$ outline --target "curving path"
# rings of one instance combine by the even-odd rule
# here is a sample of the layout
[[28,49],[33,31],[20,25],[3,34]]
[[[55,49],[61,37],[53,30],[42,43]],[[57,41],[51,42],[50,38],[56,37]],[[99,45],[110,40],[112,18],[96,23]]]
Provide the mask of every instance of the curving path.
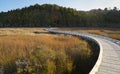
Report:
[[59,31],[50,29],[46,29],[47,31],[55,33],[65,34],[74,35],[86,37],[93,39],[98,42],[98,43],[100,46],[100,51],[98,59],[95,65],[89,74],[120,74],[120,41],[109,38],[102,36],[92,34],[82,33],[75,32],[65,31]]

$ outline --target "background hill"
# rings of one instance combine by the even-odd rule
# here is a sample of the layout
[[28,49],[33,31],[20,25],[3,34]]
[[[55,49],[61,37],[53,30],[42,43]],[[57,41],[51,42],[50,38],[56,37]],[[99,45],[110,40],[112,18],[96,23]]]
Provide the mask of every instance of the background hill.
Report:
[[39,5],[37,4],[29,7],[27,7],[20,9],[13,10],[6,12],[1,12],[0,15],[0,27],[120,27],[120,10],[118,10],[115,6],[113,9],[109,9],[109,11],[106,7],[104,10],[100,9],[96,9],[88,11],[78,11],[72,8],[68,8],[56,5],[47,4]]

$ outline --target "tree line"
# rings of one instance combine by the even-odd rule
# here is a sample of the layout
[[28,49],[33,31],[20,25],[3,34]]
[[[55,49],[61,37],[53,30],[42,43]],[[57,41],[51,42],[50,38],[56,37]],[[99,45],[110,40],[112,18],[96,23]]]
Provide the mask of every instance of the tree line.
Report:
[[68,8],[60,6],[53,4],[54,5],[48,4],[44,4],[42,5],[36,4],[28,7],[23,7],[25,8],[19,9],[11,10],[7,12],[0,12],[0,27],[120,27],[120,9],[119,11],[117,7],[115,7],[112,9],[104,8],[106,9],[95,9],[88,11],[77,11],[77,10],[72,8]]

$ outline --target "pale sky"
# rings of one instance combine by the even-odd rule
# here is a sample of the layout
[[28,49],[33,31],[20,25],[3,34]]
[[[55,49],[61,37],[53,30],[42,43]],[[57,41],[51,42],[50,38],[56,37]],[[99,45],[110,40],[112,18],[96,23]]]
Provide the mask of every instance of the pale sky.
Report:
[[45,3],[50,4],[56,4],[61,6],[73,8],[79,10],[86,10],[84,11],[88,10],[101,8],[104,9],[105,7],[110,8],[112,8],[116,6],[117,7],[120,9],[120,0],[0,0],[0,12],[3,11],[7,11],[13,9],[22,8],[27,6],[27,7],[31,5],[37,4],[37,3],[41,5],[42,4],[47,4]]

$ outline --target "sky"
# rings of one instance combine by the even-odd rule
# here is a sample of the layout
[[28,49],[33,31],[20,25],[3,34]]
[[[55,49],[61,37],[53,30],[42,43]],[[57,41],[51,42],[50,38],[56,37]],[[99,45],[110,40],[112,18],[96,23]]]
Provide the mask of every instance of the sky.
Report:
[[0,12],[4,11],[5,12],[9,10],[11,10],[19,8],[28,7],[28,6],[36,4],[41,4],[39,5],[44,4],[55,4],[66,7],[74,8],[74,9],[87,11],[93,9],[98,9],[99,8],[104,9],[105,7],[110,8],[112,8],[116,6],[117,7],[120,9],[120,0],[0,0]]

